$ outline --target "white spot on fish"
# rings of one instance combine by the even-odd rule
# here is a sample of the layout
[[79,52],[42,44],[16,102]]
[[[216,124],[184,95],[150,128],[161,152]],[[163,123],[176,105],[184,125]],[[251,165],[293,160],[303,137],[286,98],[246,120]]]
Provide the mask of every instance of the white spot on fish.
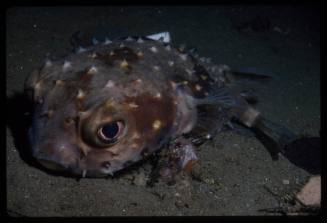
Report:
[[150,48],[150,51],[154,53],[157,53],[158,51],[158,49],[154,46]]
[[92,54],[88,55],[88,57],[93,58],[93,59],[97,57],[97,55],[94,51]]
[[64,81],[62,80],[56,80],[55,83],[55,85],[59,86],[63,86],[64,85]]
[[87,173],[87,170],[85,168],[82,172],[82,177],[85,178]]
[[130,65],[128,63],[125,59],[121,62],[120,67],[122,68],[126,68]]
[[168,65],[171,66],[175,65],[174,64],[174,62],[172,61],[168,61]]
[[140,36],[137,41],[137,43],[144,43],[144,41]]
[[130,36],[129,36],[124,40],[126,41],[130,41],[128,42],[133,41],[135,40]]
[[208,77],[205,75],[200,75],[200,76],[202,80],[206,80]]
[[170,51],[171,50],[171,46],[170,45],[166,45],[168,46],[165,46],[165,50]]
[[195,88],[197,91],[201,91],[202,87],[200,85],[196,84],[195,87]]
[[160,67],[158,66],[153,66],[153,68],[155,71],[159,71],[160,69]]
[[140,52],[137,52],[137,56],[140,58],[144,56],[143,52],[142,51],[138,51]]
[[132,102],[127,105],[131,108],[137,108],[139,106],[134,102]]
[[80,47],[77,48],[77,53],[81,53],[86,51],[86,49],[80,46]]
[[65,61],[63,65],[62,69],[64,72],[71,68],[72,66],[71,62],[67,61]]
[[52,61],[48,59],[47,59],[45,63],[45,67],[48,68],[51,66],[52,66]]
[[109,88],[114,87],[115,83],[111,80],[109,80],[105,86],[105,87]]
[[78,99],[83,99],[85,96],[85,94],[83,90],[81,89],[79,89],[76,97]]
[[180,58],[184,61],[188,60],[187,59],[187,54],[179,54]]
[[91,74],[92,75],[97,73],[98,71],[98,70],[95,66],[91,66],[87,71],[87,74]]
[[104,43],[102,44],[107,45],[112,43],[112,41],[111,40],[106,37]]
[[136,132],[135,132],[132,137],[134,139],[140,139],[140,134],[139,134]]
[[192,75],[193,73],[191,70],[186,68],[185,71],[189,74],[187,75]]
[[161,124],[162,124],[160,120],[155,120],[152,125],[152,126],[154,130],[158,130],[161,126]]
[[95,38],[93,36],[92,40],[92,44],[95,45],[99,43],[99,41]]

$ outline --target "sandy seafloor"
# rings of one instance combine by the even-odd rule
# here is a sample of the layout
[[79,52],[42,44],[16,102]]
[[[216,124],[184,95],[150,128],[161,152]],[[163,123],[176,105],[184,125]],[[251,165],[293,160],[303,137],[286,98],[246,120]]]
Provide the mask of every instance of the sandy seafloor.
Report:
[[[201,56],[211,57],[214,63],[228,64],[232,67],[260,67],[275,75],[272,81],[255,85],[260,102],[256,106],[268,119],[286,126],[296,133],[319,137],[320,125],[320,25],[319,11],[312,8],[301,7],[255,6],[231,6],[192,7],[150,7],[134,8],[120,7],[12,8],[7,11],[6,43],[7,49],[7,98],[12,97],[15,92],[22,92],[24,80],[31,71],[41,66],[47,55],[64,55],[70,52],[71,48],[69,40],[73,32],[80,30],[91,32],[107,33],[109,38],[120,36],[152,34],[163,31],[169,31],[175,44],[184,44],[196,47]],[[229,131],[219,135],[212,141],[202,145],[198,150],[200,161],[199,178],[183,178],[174,185],[167,185],[160,182],[151,187],[144,185],[151,164],[145,163],[114,179],[82,179],[78,181],[72,178],[51,175],[25,162],[20,155],[25,145],[18,147],[19,142],[11,128],[7,127],[7,210],[10,215],[17,216],[140,216],[223,215],[267,215],[257,210],[276,207],[281,204],[279,198],[286,196],[297,190],[300,184],[306,181],[310,174],[281,157],[275,162],[261,143],[255,138]],[[272,26],[268,31],[237,30],[231,21],[247,21],[259,15],[268,17]],[[25,111],[24,105],[16,105],[14,110],[8,111],[14,115],[10,119],[19,128],[19,118],[15,119],[14,114]],[[267,188],[277,193],[277,197],[268,192]]]

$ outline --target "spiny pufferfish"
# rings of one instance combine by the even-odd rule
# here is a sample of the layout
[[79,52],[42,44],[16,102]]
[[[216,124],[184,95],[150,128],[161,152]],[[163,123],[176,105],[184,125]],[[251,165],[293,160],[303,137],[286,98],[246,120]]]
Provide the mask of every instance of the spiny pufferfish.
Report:
[[25,91],[34,103],[33,122],[28,134],[33,156],[40,164],[49,169],[63,171],[84,177],[102,177],[110,175],[162,149],[170,151],[164,166],[160,172],[164,176],[170,176],[189,168],[198,160],[193,147],[211,138],[222,130],[223,126],[235,120],[250,128],[259,130],[279,144],[280,144],[286,132],[276,132],[273,124],[264,119],[261,114],[248,103],[246,95],[239,93],[233,86],[233,71],[226,65],[215,65],[205,58],[199,58],[197,54],[189,52],[181,48],[174,48],[170,43],[169,33],[162,33],[154,36],[121,38],[112,41],[108,39],[87,48],[79,48],[78,52],[56,61],[47,60],[41,68],[33,72],[25,81]]

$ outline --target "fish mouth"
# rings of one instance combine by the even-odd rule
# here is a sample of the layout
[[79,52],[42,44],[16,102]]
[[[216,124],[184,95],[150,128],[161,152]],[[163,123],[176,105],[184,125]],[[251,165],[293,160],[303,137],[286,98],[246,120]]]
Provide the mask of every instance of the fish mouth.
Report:
[[36,153],[35,152],[33,156],[36,162],[43,168],[51,172],[57,172],[59,173],[66,172],[73,175],[80,174],[78,170],[78,163],[79,163],[77,159],[71,160],[65,160],[60,157],[57,156],[52,154],[53,155],[46,154],[41,151],[40,151]]
[[37,165],[43,169],[47,170],[51,172],[66,172],[75,175],[77,171],[79,164],[79,154],[76,148],[66,144],[63,150],[60,145],[52,145],[48,142],[45,143],[36,143],[31,145],[32,149],[32,156]]
[[60,164],[60,163],[45,159],[37,159],[37,162],[41,165],[47,169],[57,171],[63,172],[63,171],[67,170],[67,167],[63,166],[65,165]]

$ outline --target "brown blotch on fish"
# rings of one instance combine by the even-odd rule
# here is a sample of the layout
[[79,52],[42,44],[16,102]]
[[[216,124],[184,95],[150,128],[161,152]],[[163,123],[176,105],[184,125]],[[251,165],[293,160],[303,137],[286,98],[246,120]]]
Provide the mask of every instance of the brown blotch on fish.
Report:
[[[135,123],[135,130],[140,133],[142,133],[142,139],[153,143],[157,142],[158,138],[156,136],[162,132],[172,128],[176,110],[176,106],[171,102],[173,102],[172,98],[168,97],[163,97],[159,100],[152,95],[148,93],[144,93],[137,97],[126,97],[125,102],[127,104],[132,103],[136,103],[139,107],[136,109],[132,110],[135,120],[144,120]],[[143,118],[146,117],[146,119]]]

